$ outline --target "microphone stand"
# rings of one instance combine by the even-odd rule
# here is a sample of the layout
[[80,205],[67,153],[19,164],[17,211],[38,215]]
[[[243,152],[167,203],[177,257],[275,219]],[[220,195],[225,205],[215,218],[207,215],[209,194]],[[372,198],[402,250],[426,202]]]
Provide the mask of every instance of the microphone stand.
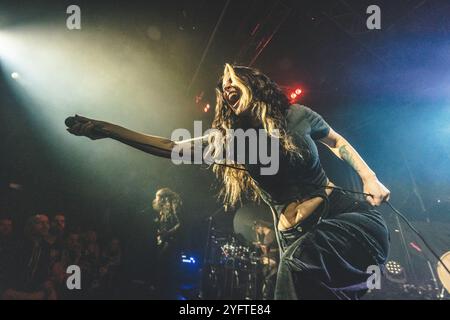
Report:
[[202,274],[200,286],[199,299],[203,299],[204,297],[204,290],[205,292],[204,285],[204,271],[205,267],[208,263],[211,264],[210,261],[210,257],[211,239],[211,235],[214,228],[212,225],[214,217],[222,211],[222,208],[218,208],[212,215],[207,218],[208,222],[208,228],[206,240],[206,246],[205,246],[203,259]]

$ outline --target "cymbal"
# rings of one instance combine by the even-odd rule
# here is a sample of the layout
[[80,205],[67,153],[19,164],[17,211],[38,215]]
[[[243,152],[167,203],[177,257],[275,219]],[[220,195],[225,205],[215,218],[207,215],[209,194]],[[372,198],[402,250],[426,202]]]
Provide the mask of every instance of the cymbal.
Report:
[[273,223],[272,214],[270,209],[267,205],[263,204],[250,204],[242,207],[235,214],[233,222],[234,230],[235,234],[241,234],[247,241],[251,243],[256,241],[256,234],[253,228],[256,221],[262,221],[273,229]]

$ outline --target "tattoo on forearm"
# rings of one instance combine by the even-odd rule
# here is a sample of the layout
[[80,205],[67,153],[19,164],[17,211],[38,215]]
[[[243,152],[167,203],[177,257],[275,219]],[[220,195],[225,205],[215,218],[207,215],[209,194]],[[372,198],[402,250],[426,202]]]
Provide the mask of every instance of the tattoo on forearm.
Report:
[[346,161],[350,166],[356,170],[357,170],[354,160],[346,145],[344,145],[339,148],[339,153],[342,159]]

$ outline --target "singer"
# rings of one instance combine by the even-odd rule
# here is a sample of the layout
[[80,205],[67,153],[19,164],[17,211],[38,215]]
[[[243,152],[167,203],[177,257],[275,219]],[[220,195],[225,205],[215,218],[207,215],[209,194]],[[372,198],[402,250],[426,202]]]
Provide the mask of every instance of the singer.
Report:
[[[212,127],[224,132],[229,129],[265,129],[269,135],[277,129],[280,149],[280,164],[278,172],[273,175],[261,175],[258,164],[213,165],[213,170],[222,186],[220,194],[225,206],[236,206],[244,196],[256,201],[263,199],[272,209],[281,254],[275,292],[275,299],[358,299],[367,289],[367,266],[383,264],[387,258],[389,246],[388,231],[381,214],[373,208],[389,198],[390,193],[348,141],[331,128],[321,116],[307,107],[299,105],[290,105],[289,100],[275,83],[256,69],[226,64],[224,72],[216,89],[217,101]],[[66,121],[69,133],[94,139],[111,138],[157,156],[170,157],[172,148],[177,144],[186,143],[193,144],[192,140],[181,142],[135,132],[106,122],[75,116]],[[359,175],[363,183],[364,192],[371,195],[364,202],[340,190],[329,180],[320,163],[316,143],[324,143],[335,155],[349,164]]]

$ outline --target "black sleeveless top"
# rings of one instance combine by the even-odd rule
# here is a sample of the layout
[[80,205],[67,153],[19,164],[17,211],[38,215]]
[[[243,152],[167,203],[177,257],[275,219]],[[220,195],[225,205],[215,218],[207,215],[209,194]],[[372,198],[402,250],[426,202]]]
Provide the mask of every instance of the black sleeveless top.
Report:
[[263,193],[264,199],[272,204],[277,205],[286,204],[297,199],[306,199],[316,195],[325,194],[325,189],[320,187],[326,185],[327,181],[327,177],[320,163],[317,146],[314,141],[326,137],[330,131],[330,127],[320,115],[306,106],[296,104],[290,106],[286,113],[287,127],[288,134],[292,136],[295,144],[299,149],[302,157],[288,155],[283,152],[279,152],[279,171],[274,175],[261,175],[260,171],[261,165],[257,164],[256,165],[246,164],[245,166],[249,173],[259,186]]

